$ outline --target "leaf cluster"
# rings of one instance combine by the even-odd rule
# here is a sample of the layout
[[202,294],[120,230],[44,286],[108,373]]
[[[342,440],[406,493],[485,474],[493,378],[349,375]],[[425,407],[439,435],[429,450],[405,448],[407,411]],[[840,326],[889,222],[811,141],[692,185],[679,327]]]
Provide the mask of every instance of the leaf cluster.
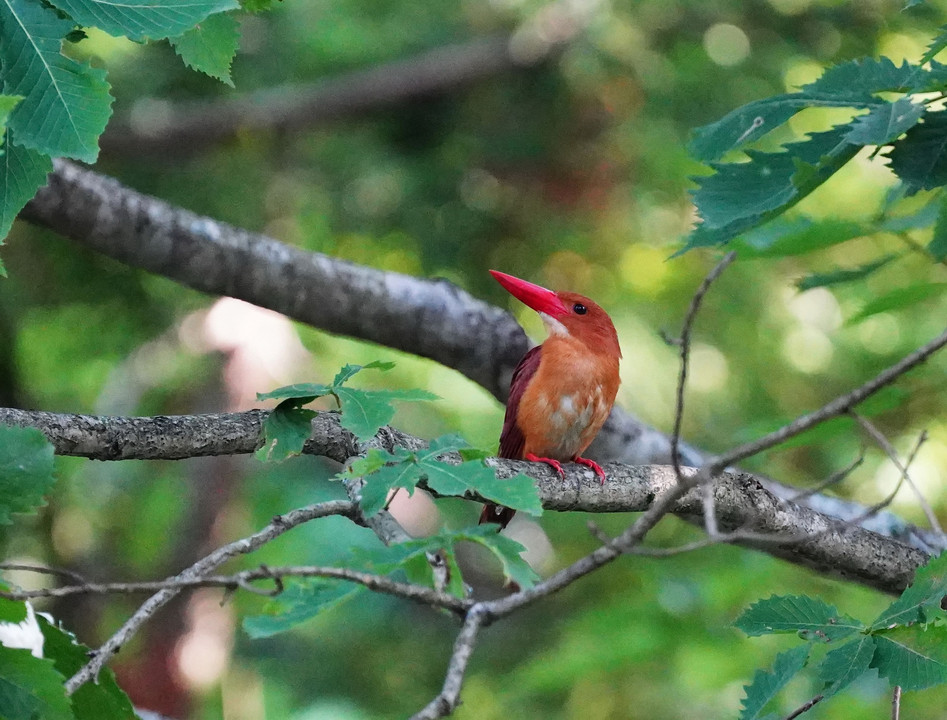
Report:
[[188,66],[231,84],[230,65],[237,48],[239,33],[236,20],[228,12],[240,7],[235,0],[128,0],[120,3],[109,0],[4,0],[0,5],[0,144],[3,152],[0,162],[0,244],[20,209],[30,200],[52,169],[52,157],[67,157],[92,164],[98,157],[98,142],[111,114],[112,97],[105,70],[71,58],[68,47],[86,38],[82,28],[97,27],[114,37],[125,37],[136,42],[167,39]]
[[833,696],[874,669],[891,684],[906,690],[916,690],[947,683],[947,628],[944,624],[944,603],[947,596],[947,553],[943,553],[918,570],[913,584],[874,620],[867,624],[841,613],[834,607],[818,599],[805,596],[775,596],[755,603],[738,618],[735,625],[750,636],[786,633],[795,633],[805,644],[778,654],[771,670],[758,670],[746,690],[741,720],[756,720],[779,693],[808,663],[817,645],[835,645],[825,654],[816,670],[822,699]]

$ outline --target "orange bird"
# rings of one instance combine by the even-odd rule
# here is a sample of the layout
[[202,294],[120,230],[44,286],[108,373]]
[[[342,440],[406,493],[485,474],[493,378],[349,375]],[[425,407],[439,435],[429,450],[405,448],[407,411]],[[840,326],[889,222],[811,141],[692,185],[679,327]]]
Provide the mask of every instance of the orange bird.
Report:
[[[605,482],[605,473],[597,463],[580,455],[595,437],[611,411],[619,385],[619,363],[621,352],[615,328],[608,314],[598,305],[584,296],[567,292],[555,292],[507,274],[490,269],[494,278],[512,295],[539,314],[549,334],[545,342],[527,352],[514,370],[500,441],[498,457],[543,462],[552,466],[563,476],[561,461],[570,461],[588,466]],[[494,522],[505,528],[516,511],[498,505],[485,504],[479,523]]]

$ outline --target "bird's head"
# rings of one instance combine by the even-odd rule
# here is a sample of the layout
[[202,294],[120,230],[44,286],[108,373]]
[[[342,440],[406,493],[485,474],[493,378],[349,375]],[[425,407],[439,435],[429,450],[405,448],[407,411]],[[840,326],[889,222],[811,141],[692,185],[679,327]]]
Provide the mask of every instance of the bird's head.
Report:
[[582,342],[593,352],[622,357],[615,328],[608,314],[597,304],[585,296],[569,292],[556,292],[499,271],[490,270],[491,275],[513,296],[538,313],[551,336],[560,335],[570,336]]

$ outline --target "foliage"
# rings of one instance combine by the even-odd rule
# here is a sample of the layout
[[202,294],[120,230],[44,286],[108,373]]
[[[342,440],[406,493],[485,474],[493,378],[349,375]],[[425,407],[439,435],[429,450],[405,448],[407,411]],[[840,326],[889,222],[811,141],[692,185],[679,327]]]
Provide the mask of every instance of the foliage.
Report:
[[[6,720],[27,720],[40,717],[52,720],[130,720],[137,717],[128,698],[116,683],[113,673],[107,670],[99,677],[99,682],[86,684],[70,697],[65,696],[64,681],[86,663],[90,649],[79,643],[73,635],[48,621],[45,617],[37,616],[24,604],[0,598],[0,709],[0,715]],[[3,624],[27,625],[29,632],[41,633],[43,639],[37,657],[27,649],[16,649],[3,645]]]
[[0,245],[10,230],[14,217],[43,183],[52,166],[49,158],[66,157],[93,163],[98,155],[98,142],[111,114],[112,98],[104,70],[76,60],[63,52],[63,45],[79,42],[87,36],[76,29],[97,27],[114,36],[123,36],[135,41],[172,39],[185,64],[230,84],[229,67],[236,50],[237,33],[235,21],[217,14],[237,8],[236,0],[164,0],[159,3],[143,0],[119,3],[99,0],[58,0],[50,5],[34,0],[5,0],[0,6],[0,129],[3,133],[4,172],[0,173]]
[[947,553],[943,553],[918,570],[912,585],[871,623],[859,622],[820,600],[806,596],[776,596],[754,603],[734,624],[750,636],[779,633],[794,633],[807,644],[779,654],[775,660],[772,672],[758,670],[751,684],[745,687],[746,696],[741,720],[755,720],[779,692],[808,663],[811,652],[819,645],[828,645],[849,637],[848,641],[825,655],[817,671],[822,686],[818,694],[827,699],[874,669],[893,686],[899,686],[905,690],[918,690],[947,683],[947,626],[943,624],[945,599],[947,595]]
[[53,448],[40,431],[33,428],[24,428],[0,426],[0,524],[12,523],[11,513],[31,513],[43,504],[43,497],[51,488],[55,480],[53,473],[54,456]]

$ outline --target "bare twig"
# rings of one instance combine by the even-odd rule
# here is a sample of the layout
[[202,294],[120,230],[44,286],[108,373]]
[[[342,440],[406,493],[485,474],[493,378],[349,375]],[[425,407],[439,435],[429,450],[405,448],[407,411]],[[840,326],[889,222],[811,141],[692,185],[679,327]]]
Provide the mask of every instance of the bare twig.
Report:
[[892,720],[899,720],[900,716],[900,707],[902,690],[901,686],[895,686],[892,694],[891,715]]
[[808,701],[785,717],[784,720],[794,720],[809,710],[818,703],[823,700],[825,696],[823,694],[819,694]]
[[[934,511],[908,473],[909,462],[902,465],[897,452],[882,432],[864,416],[851,411],[850,414],[869,435],[881,448],[899,471],[903,479],[913,491],[931,526],[937,533],[944,534]],[[924,430],[911,456],[913,458],[928,436]]]
[[820,493],[832,486],[841,482],[845,479],[864,462],[865,455],[864,446],[858,456],[846,467],[833,473],[822,482],[812,487],[800,492],[789,499],[790,502],[799,502],[815,494]]
[[71,570],[38,565],[10,562],[0,562],[0,570],[24,571],[58,576],[77,584],[83,584],[87,582],[81,575]]
[[281,567],[262,566],[230,575],[203,575],[191,577],[178,576],[156,581],[103,583],[82,582],[76,585],[30,590],[0,591],[0,597],[16,600],[50,597],[55,598],[86,594],[133,594],[171,589],[190,589],[198,587],[220,587],[231,590],[240,588],[272,596],[282,591],[282,586],[277,586],[276,590],[267,590],[250,585],[253,581],[266,580],[276,581],[291,577],[316,577],[342,580],[362,585],[372,590],[464,614],[473,603],[442,592],[437,592],[427,587],[396,581],[384,576],[343,568],[319,566],[289,566]]
[[[298,509],[274,518],[272,522],[253,535],[220,547],[180,573],[176,579],[187,580],[203,577],[231,558],[251,552],[289,530],[311,520],[332,515],[351,515],[356,509],[353,503],[345,501],[330,501]],[[65,682],[66,695],[71,695],[86,682],[97,679],[99,672],[115,653],[162,607],[182,591],[182,587],[165,587],[153,595],[99,648],[93,654],[91,660]]]

